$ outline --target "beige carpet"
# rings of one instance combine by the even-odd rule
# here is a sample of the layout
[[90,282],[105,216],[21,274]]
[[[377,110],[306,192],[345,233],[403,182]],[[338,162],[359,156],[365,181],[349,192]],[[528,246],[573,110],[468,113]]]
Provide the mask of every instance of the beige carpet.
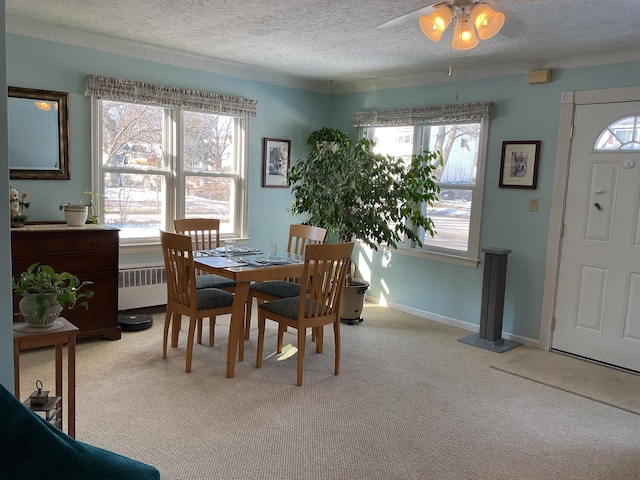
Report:
[[495,364],[492,368],[596,401],[633,413],[640,415],[640,376],[630,373],[595,364],[568,356],[557,353],[538,350],[532,350],[505,361]]
[[[326,329],[324,354],[315,354],[311,341],[307,346],[303,387],[296,387],[296,356],[275,356],[276,327],[268,327],[263,368],[255,369],[256,337],[255,323],[246,347],[246,360],[236,365],[236,378],[225,377],[227,318],[220,317],[214,347],[196,345],[192,373],[185,373],[185,334],[181,332],[179,348],[169,350],[168,359],[161,359],[162,319],[157,315],[153,328],[140,332],[124,332],[121,340],[110,342],[102,339],[84,340],[78,345],[77,366],[78,405],[76,426],[78,439],[154,465],[160,470],[163,480],[492,480],[499,479],[640,480],[640,416],[490,368],[531,351],[524,346],[499,354],[458,342],[468,332],[382,307],[366,305],[363,324],[341,327],[343,344],[340,376],[333,376],[333,341],[331,329]],[[52,389],[53,351],[46,349],[21,353],[23,397],[28,396],[37,377]],[[285,333],[285,343],[295,343],[295,331]]]

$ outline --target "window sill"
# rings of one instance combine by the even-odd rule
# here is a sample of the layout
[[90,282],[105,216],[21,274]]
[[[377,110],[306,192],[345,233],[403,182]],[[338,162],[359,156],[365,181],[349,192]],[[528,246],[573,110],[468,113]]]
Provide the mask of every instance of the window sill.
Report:
[[146,241],[148,242],[132,243],[120,244],[119,250],[120,254],[131,254],[154,253],[161,253],[160,241]]
[[453,255],[452,254],[438,253],[415,249],[403,248],[399,246],[393,253],[408,256],[425,259],[426,260],[435,261],[470,268],[476,268],[480,262],[480,259],[474,259],[466,257]]

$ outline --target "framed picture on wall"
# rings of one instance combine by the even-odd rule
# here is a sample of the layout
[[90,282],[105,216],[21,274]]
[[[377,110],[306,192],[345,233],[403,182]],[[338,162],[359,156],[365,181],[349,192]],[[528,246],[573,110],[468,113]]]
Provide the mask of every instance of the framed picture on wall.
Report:
[[537,174],[539,159],[540,141],[504,141],[502,145],[502,152],[499,187],[506,188],[520,188],[535,189],[537,185]]
[[269,188],[287,188],[287,175],[290,164],[291,142],[290,140],[270,138],[264,138],[263,149],[263,166],[262,187]]

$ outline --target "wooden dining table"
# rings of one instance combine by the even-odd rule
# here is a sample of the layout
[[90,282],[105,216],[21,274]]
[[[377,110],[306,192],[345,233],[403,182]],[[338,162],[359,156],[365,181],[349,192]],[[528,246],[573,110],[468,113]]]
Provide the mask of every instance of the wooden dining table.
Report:
[[227,378],[233,378],[235,374],[235,368],[236,354],[239,362],[244,360],[244,331],[245,307],[251,282],[255,281],[280,280],[287,278],[301,278],[304,267],[304,263],[297,259],[289,263],[276,265],[260,266],[251,264],[239,266],[223,266],[222,257],[210,256],[195,256],[194,260],[196,268],[234,280],[236,284],[231,316],[229,331],[227,355]]

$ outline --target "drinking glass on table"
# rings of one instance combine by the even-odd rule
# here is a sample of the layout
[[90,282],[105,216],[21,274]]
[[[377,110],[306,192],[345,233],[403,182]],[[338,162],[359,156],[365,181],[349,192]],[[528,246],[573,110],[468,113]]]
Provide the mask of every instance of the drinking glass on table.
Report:
[[228,259],[231,259],[233,255],[235,248],[235,241],[233,240],[225,240],[224,242],[225,250],[225,254]]
[[267,242],[266,244],[266,248],[267,258],[270,258],[278,256],[277,255],[278,246],[277,242]]

